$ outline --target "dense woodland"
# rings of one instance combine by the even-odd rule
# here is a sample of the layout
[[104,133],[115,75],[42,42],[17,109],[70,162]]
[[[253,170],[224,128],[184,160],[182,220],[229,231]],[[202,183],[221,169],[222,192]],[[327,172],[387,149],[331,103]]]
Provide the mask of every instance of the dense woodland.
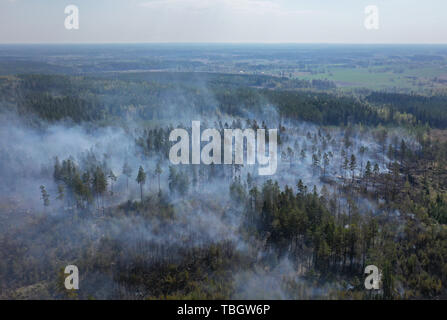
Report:
[[[158,120],[171,117],[175,111],[158,107],[161,105],[182,104],[188,112],[213,113],[217,111],[234,116],[246,116],[251,113],[259,113],[266,105],[274,105],[283,117],[325,125],[336,125],[361,124],[375,126],[379,124],[388,125],[421,126],[428,125],[433,128],[444,129],[447,125],[443,109],[447,100],[445,95],[426,96],[418,94],[409,94],[378,92],[374,91],[355,95],[339,94],[325,90],[326,85],[314,85],[303,80],[302,84],[290,86],[289,81],[271,77],[239,76],[230,77],[208,75],[206,80],[187,82],[184,75],[174,73],[164,80],[168,75],[162,74],[159,81],[152,75],[146,78],[137,75],[137,79],[127,80],[128,76],[111,80],[85,77],[50,76],[42,75],[23,75],[10,81],[3,81],[2,86],[2,100],[17,103],[13,106],[21,114],[33,113],[45,120],[54,121],[68,118],[76,122],[106,119],[113,117],[133,116],[135,119]],[[305,88],[315,88],[312,92]]]
[[[2,114],[17,114],[32,130],[43,130],[52,124],[81,125],[88,128],[122,126],[135,142],[136,151],[120,160],[118,172],[112,158],[92,151],[79,156],[63,154],[52,159],[50,168],[36,168],[49,182],[34,187],[41,204],[28,211],[2,196],[0,247],[0,298],[125,299],[199,298],[379,299],[447,298],[447,174],[446,97],[375,92],[340,94],[330,82],[293,81],[272,77],[207,75],[205,79],[191,81],[176,74],[107,76],[15,75],[0,83],[0,105]],[[277,175],[264,179],[255,176],[249,168],[217,166],[171,166],[167,158],[171,143],[168,139],[169,131],[178,124],[187,128],[197,116],[220,128],[264,128],[276,126],[280,129],[281,168]],[[63,267],[75,263],[81,272],[80,291],[67,291],[63,286]],[[381,290],[369,291],[364,288],[364,267],[370,264],[377,265],[382,272]],[[292,174],[304,169],[310,180]],[[265,113],[270,109],[278,115],[274,121]],[[2,150],[4,159],[9,150]]]

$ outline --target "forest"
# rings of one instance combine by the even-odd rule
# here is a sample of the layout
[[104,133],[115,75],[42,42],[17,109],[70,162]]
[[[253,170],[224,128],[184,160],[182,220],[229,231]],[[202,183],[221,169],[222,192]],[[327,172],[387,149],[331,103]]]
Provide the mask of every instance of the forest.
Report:
[[[370,89],[342,91],[334,81],[255,73],[174,71],[122,72],[123,66],[92,67],[90,57],[78,65],[82,73],[52,68],[26,73],[26,66],[2,69],[0,80],[0,299],[447,299],[447,112],[447,95],[442,92],[399,92]],[[175,128],[182,128],[191,133],[191,121],[201,121],[202,129],[278,129],[278,169],[273,176],[259,176],[258,165],[173,165],[169,159],[169,134]],[[364,271],[367,265],[376,265],[381,272],[380,290],[365,290]],[[64,267],[76,264],[80,273],[80,290],[67,290],[64,286]],[[200,70],[203,66],[178,51],[183,60],[176,63]]]

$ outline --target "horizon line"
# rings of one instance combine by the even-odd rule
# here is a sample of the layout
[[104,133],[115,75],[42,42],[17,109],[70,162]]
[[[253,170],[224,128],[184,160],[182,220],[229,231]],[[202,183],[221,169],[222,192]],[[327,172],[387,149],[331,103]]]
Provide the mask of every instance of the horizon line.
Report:
[[401,45],[441,45],[447,45],[447,42],[442,43],[410,42],[395,43],[383,42],[359,43],[349,42],[185,42],[144,42],[122,41],[124,42],[116,41],[104,42],[0,42],[0,45],[105,45],[126,44],[130,45],[141,44],[150,44],[167,45],[171,44],[178,45],[357,45],[361,46],[374,45],[396,46]]

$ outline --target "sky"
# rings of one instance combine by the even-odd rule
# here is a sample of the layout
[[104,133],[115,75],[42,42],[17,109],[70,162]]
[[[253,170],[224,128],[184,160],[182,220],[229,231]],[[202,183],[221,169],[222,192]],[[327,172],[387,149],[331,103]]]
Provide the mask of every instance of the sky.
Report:
[[[243,0],[0,0],[0,43],[100,43],[123,42],[143,42],[266,43],[388,43],[392,44],[411,43],[447,43],[447,0],[441,0]],[[64,11],[67,5],[76,5],[79,9],[79,29],[66,29],[64,23],[67,16]],[[365,8],[369,5],[375,5],[378,9],[379,29],[365,29]]]

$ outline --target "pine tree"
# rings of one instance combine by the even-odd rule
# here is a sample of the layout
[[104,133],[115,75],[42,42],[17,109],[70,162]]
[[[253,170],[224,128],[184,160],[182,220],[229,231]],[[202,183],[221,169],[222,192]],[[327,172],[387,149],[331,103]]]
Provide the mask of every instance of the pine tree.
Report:
[[376,162],[373,169],[373,187],[374,189],[377,181],[377,180],[380,170],[378,165]]
[[143,184],[145,184],[146,180],[146,174],[142,166],[140,166],[139,169],[138,174],[136,180],[140,186],[140,190],[141,202],[143,201]]
[[58,197],[57,195],[56,199],[59,200],[63,201],[65,195],[64,194],[64,185],[62,184],[58,184]]
[[405,142],[402,138],[400,146],[400,153],[399,151],[400,157],[400,163],[402,167],[403,165],[403,163],[406,155],[407,149],[407,147]]
[[[93,176],[93,189],[98,198],[103,198],[102,197],[105,192],[107,188],[107,179],[101,167],[97,166]],[[104,206],[104,198],[102,202],[103,208]]]
[[314,154],[313,153],[312,158],[313,167],[316,171],[319,167],[320,163],[320,159],[318,155],[319,154]]
[[251,174],[249,172],[247,175],[247,183],[248,189],[251,189],[253,185],[253,179]]
[[122,172],[126,177],[126,188],[128,192],[129,183],[128,185],[129,178],[132,176],[132,169],[129,165],[127,161],[126,161],[123,166]]
[[300,155],[300,159],[303,160],[306,158],[306,153],[304,149],[301,149]]
[[365,172],[364,176],[365,174],[366,184],[366,188],[368,188],[368,184],[370,179],[372,175],[372,166],[370,161],[367,161],[366,168],[365,167]]
[[43,201],[43,203],[44,207],[48,207],[50,204],[50,199],[49,201],[50,196],[47,192],[45,188],[46,187],[42,185],[40,186],[41,194],[41,198]]
[[381,146],[382,162],[383,167],[385,164],[385,159],[386,149],[386,144],[388,136],[388,132],[383,128],[378,132],[378,136],[377,136],[379,144]]
[[158,179],[158,182],[159,194],[161,191],[160,178],[162,173],[162,169],[160,161],[159,161],[156,166],[155,173],[157,175]]
[[323,176],[327,175],[326,174],[326,170],[329,164],[329,158],[327,153],[324,153],[323,158]]
[[176,188],[177,180],[177,171],[175,167],[173,166],[169,166],[169,175],[168,179],[169,185],[169,189],[171,192],[175,192]]
[[362,145],[359,149],[360,161],[360,172],[363,172],[363,164],[364,156],[368,149],[367,147],[363,146]]
[[55,181],[56,182],[60,181],[62,177],[62,168],[58,157],[56,157],[55,160],[54,170],[53,177]]
[[113,195],[113,186],[114,182],[118,181],[117,180],[117,178],[113,171],[114,170],[110,170],[108,177],[111,181],[111,195]]
[[304,195],[305,193],[305,187],[303,182],[300,178],[297,185],[298,190],[301,195]]
[[290,166],[292,165],[294,154],[293,150],[289,147],[287,149],[287,155],[288,159],[290,162]]
[[347,157],[345,156],[342,164],[343,178],[344,180],[346,177],[346,172],[348,169],[349,165],[349,161]]
[[354,176],[357,165],[356,160],[356,158],[354,154],[352,154],[351,157],[349,165],[349,167],[352,173],[352,182],[354,182]]

